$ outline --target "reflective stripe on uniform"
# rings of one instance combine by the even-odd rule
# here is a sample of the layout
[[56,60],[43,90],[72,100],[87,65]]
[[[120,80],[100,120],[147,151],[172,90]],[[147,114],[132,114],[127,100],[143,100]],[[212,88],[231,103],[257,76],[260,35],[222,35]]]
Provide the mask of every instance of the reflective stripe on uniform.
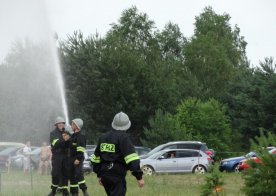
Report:
[[93,154],[91,158],[91,162],[98,163],[100,163],[101,162],[100,157],[98,157]]
[[77,152],[85,152],[85,148],[80,146],[77,147]]
[[75,187],[79,187],[79,185],[77,184],[70,184],[70,187],[75,188]]
[[58,185],[56,185],[52,184],[52,187],[58,187]]
[[82,184],[85,183],[85,180],[78,182],[78,184]]
[[58,189],[68,189],[68,186],[61,186],[63,187],[58,187]]
[[138,157],[137,153],[134,153],[127,155],[124,159],[126,163],[127,164],[135,160],[139,160],[139,155]]
[[52,146],[54,146],[59,139],[54,139],[52,142]]

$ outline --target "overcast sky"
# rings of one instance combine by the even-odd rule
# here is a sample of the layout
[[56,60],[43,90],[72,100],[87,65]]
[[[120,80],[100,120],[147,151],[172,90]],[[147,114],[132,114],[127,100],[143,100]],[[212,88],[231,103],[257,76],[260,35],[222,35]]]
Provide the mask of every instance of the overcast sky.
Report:
[[[47,21],[52,29],[57,32],[60,38],[65,38],[75,30],[80,30],[86,35],[94,34],[98,32],[103,36],[110,28],[110,24],[118,21],[123,10],[129,8],[134,4],[140,12],[144,12],[148,14],[149,18],[155,22],[158,29],[162,29],[166,23],[170,21],[179,25],[184,36],[188,37],[193,34],[195,17],[199,15],[205,6],[212,6],[216,13],[220,14],[227,13],[232,17],[230,23],[233,25],[237,24],[241,30],[241,34],[248,43],[247,48],[247,56],[255,66],[261,60],[268,56],[276,57],[276,1],[274,0],[217,0],[125,0],[45,0],[46,4],[46,10],[45,10]],[[22,1],[22,0],[0,0],[0,27],[8,23],[1,12],[6,15],[10,13],[21,18],[20,14],[26,7],[30,7],[31,0]],[[41,24],[37,25],[38,33],[44,28]],[[12,34],[7,27],[6,38]],[[38,12],[44,12],[39,4]],[[35,18],[39,16],[37,12],[33,12]],[[39,0],[33,0],[32,5],[34,5]],[[30,13],[32,9],[27,9],[26,13]],[[2,34],[1,42],[5,41]],[[23,21],[30,21],[30,17]],[[5,1],[6,7],[2,3]],[[17,9],[12,8],[17,7]]]

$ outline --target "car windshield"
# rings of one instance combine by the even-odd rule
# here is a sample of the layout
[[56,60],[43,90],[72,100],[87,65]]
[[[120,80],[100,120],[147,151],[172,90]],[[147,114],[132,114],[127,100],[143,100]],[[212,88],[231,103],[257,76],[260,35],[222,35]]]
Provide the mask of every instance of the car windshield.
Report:
[[248,158],[252,157],[256,157],[256,153],[254,152],[249,152],[249,153],[244,156],[246,157],[250,157]]
[[152,155],[161,150],[166,144],[164,144],[159,146],[158,146],[149,152],[147,155]]
[[1,151],[0,154],[1,155],[6,155],[18,149],[18,147],[11,147],[7,148]]
[[159,157],[163,154],[167,152],[161,151],[156,153],[155,153],[148,157],[148,159],[155,159]]

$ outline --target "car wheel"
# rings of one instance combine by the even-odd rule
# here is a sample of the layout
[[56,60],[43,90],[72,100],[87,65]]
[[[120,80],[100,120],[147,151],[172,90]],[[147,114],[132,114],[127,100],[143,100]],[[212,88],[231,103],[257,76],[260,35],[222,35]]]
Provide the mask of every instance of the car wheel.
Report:
[[207,170],[206,169],[205,167],[201,165],[198,165],[194,167],[193,172],[193,173],[200,174],[205,174]]
[[239,173],[240,172],[239,169],[239,165],[237,165],[239,164],[235,165],[233,170],[235,173]]
[[145,175],[149,175],[150,176],[154,174],[154,170],[151,166],[145,165],[147,166],[143,166],[142,169],[142,170]]

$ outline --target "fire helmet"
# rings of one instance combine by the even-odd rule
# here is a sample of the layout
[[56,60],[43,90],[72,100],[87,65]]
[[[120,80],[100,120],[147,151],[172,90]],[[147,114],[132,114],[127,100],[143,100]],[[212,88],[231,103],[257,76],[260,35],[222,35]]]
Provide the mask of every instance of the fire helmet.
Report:
[[114,117],[112,124],[112,128],[116,130],[118,130],[125,131],[129,129],[131,125],[131,121],[129,119],[128,115],[123,112],[119,112],[121,113],[117,113]]

